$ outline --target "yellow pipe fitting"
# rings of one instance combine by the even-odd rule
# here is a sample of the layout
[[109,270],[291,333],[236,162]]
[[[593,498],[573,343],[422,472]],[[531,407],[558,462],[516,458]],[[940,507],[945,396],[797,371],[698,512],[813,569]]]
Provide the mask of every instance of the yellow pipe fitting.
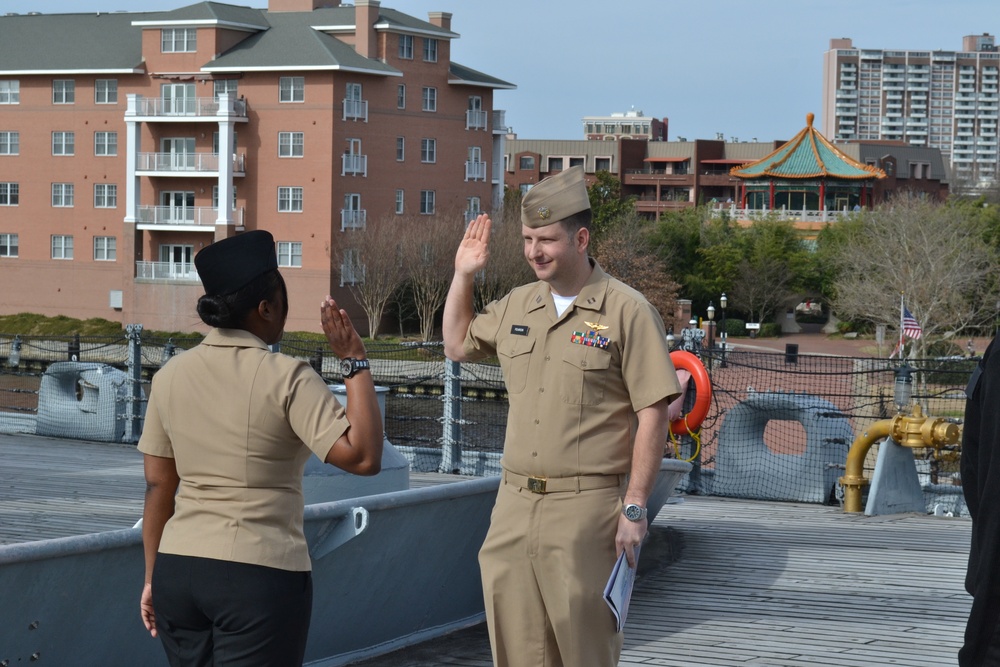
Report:
[[855,439],[850,448],[847,457],[844,476],[840,478],[840,482],[844,488],[844,506],[845,512],[861,512],[862,489],[870,482],[864,477],[864,462],[869,450],[874,443],[890,436],[896,417],[892,419],[878,421],[871,425],[868,429]]
[[874,443],[889,436],[899,445],[912,448],[934,447],[936,450],[942,446],[958,443],[962,431],[957,425],[942,418],[932,418],[924,416],[919,405],[914,404],[910,415],[900,414],[890,419],[877,421],[852,443],[848,453],[844,476],[839,479],[844,489],[844,512],[859,513],[863,511],[861,504],[863,487],[870,482],[864,477],[864,462],[869,450]]

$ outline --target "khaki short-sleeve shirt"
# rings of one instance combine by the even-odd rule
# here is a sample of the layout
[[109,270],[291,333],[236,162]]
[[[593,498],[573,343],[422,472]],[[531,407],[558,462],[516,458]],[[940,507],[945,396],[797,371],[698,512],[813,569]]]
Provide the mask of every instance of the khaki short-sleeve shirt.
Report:
[[470,359],[498,356],[508,392],[510,404],[502,466],[519,474],[553,477],[629,473],[637,420],[635,412],[664,399],[672,399],[681,391],[669,353],[662,318],[639,292],[612,278],[595,263],[592,274],[571,307],[558,318],[549,285],[539,281],[516,289],[475,316],[465,339],[464,350]]
[[260,339],[242,330],[213,329],[200,345],[173,358],[154,376],[139,448],[145,454],[174,459],[180,479],[174,514],[166,524],[159,548],[161,552],[256,564],[297,572],[312,569],[303,530],[302,472],[311,453],[324,460],[335,442],[350,426],[343,408],[320,377],[307,363],[270,351]]

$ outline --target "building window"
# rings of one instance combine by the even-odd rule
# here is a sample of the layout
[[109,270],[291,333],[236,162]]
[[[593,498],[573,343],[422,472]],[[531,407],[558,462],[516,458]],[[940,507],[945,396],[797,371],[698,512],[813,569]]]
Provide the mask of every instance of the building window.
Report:
[[95,83],[95,104],[117,104],[118,100],[118,84],[117,79],[97,79]]
[[14,105],[19,104],[19,80],[0,80],[0,104],[7,105]]
[[435,191],[431,190],[422,190],[420,198],[420,213],[427,215],[434,214],[435,210]]
[[296,242],[278,241],[276,245],[277,251],[278,265],[282,267],[302,267],[302,242]]
[[236,98],[237,94],[238,83],[238,79],[217,79],[213,81],[214,94],[214,98],[218,99],[221,94],[229,94],[231,98]]
[[[219,189],[218,185],[214,185],[212,193],[212,207],[214,210],[218,210],[219,204]],[[233,185],[232,192],[232,209],[237,210],[237,187]]]
[[73,237],[64,235],[53,235],[51,238],[51,258],[56,259],[69,260],[73,259]]
[[562,171],[564,162],[562,157],[549,157],[549,171]]
[[18,257],[18,242],[19,244],[18,234],[8,234],[0,233],[0,257]]
[[52,100],[53,104],[74,104],[75,100],[75,81],[71,79],[69,80],[61,80],[57,79],[52,81]]
[[571,168],[577,166],[584,166],[584,158],[580,157],[569,157],[569,167]]
[[437,108],[437,90],[433,87],[423,87],[422,98],[422,110],[428,112],[436,112]]
[[427,138],[421,140],[421,162],[426,163],[436,163],[436,139],[425,139]]
[[360,252],[356,249],[352,248],[344,249],[343,262],[341,269],[341,286],[364,283],[365,275],[365,268],[361,261]]
[[304,132],[279,132],[279,157],[303,157],[304,153]]
[[611,158],[607,157],[595,157],[595,171],[610,171],[611,167]]
[[94,252],[93,259],[96,261],[116,261],[116,237],[98,236],[94,238]]
[[117,132],[95,132],[95,156],[117,156]]
[[303,187],[283,187],[278,187],[278,212],[303,212]]
[[304,102],[304,77],[281,77],[279,83],[279,101],[283,103],[294,103]]
[[54,207],[72,207],[74,204],[74,185],[71,183],[53,183],[51,187],[51,205]]
[[196,52],[196,38],[197,30],[194,28],[165,28],[161,30],[161,52],[166,53],[192,52]]
[[399,58],[409,60],[413,59],[413,35],[399,35]]
[[60,155],[69,156],[74,155],[75,149],[75,134],[72,132],[63,132],[52,132],[52,155]]
[[405,84],[397,84],[397,109],[405,109],[405,102],[406,88]]
[[396,144],[396,160],[400,162],[405,160],[405,137],[397,137]]
[[94,184],[94,208],[117,208],[117,185],[113,184]]
[[19,132],[3,131],[0,134],[0,155],[19,155]]
[[395,212],[400,215],[404,213],[404,207],[405,191],[402,189],[396,189],[396,199]]
[[423,60],[426,62],[437,62],[438,58],[438,40],[434,38],[424,38],[423,43]]
[[0,206],[17,206],[19,202],[19,184],[15,182],[0,182]]
[[535,160],[534,156],[521,156],[519,159],[519,170],[535,170]]

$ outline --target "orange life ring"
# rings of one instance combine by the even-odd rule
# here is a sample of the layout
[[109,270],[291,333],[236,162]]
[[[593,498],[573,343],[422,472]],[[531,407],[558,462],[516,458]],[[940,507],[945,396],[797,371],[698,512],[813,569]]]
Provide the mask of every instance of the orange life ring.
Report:
[[679,436],[688,435],[698,429],[707,415],[711,406],[712,391],[711,380],[705,367],[697,356],[684,350],[675,350],[670,353],[671,360],[675,368],[687,370],[691,375],[695,385],[696,395],[693,407],[689,413],[671,422],[670,429],[673,434]]

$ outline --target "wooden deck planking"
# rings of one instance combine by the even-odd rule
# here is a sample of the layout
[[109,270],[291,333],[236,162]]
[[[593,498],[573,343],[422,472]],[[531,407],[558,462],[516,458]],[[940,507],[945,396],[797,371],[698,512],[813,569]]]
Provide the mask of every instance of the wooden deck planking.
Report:
[[[970,602],[962,587],[971,526],[967,519],[911,515],[884,517],[850,516],[831,506],[690,497],[664,507],[652,528],[658,537],[679,542],[680,559],[651,568],[640,578],[633,597],[620,667],[761,667],[876,666],[925,667],[954,666]],[[143,489],[142,458],[134,447],[47,439],[33,436],[0,436],[0,544],[131,527],[141,514]],[[483,625],[357,664],[371,667],[490,666],[491,659]],[[417,472],[410,477],[412,487],[441,483],[454,477]],[[644,555],[647,566],[657,554],[649,549]]]

